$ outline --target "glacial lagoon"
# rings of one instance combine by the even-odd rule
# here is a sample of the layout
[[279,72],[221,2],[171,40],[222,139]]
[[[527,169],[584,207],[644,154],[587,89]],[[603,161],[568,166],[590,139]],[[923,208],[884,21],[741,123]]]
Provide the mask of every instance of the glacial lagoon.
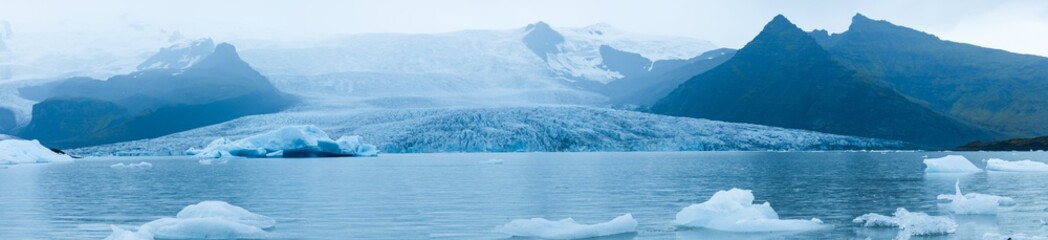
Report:
[[[983,169],[987,158],[1046,161],[1048,154],[1041,152],[706,152],[605,152],[601,153],[491,153],[383,154],[376,157],[312,159],[237,159],[203,162],[191,157],[124,157],[79,159],[72,163],[0,166],[0,239],[102,239],[112,234],[111,225],[130,230],[161,217],[172,217],[184,207],[210,200],[224,201],[276,220],[275,228],[268,229],[268,239],[502,239],[511,237],[494,229],[516,219],[543,218],[554,220],[569,218],[584,224],[600,223],[628,213],[639,223],[635,233],[608,236],[600,239],[891,239],[897,236],[896,228],[865,228],[851,220],[868,213],[891,215],[898,208],[952,218],[958,225],[955,233],[913,239],[982,239],[986,233],[1048,235],[1048,173],[979,172],[964,174],[925,173],[922,159],[961,154]],[[675,214],[690,205],[707,201],[715,192],[733,188],[750,189],[757,203],[769,202],[781,219],[820,219],[826,227],[804,232],[736,233],[674,227]],[[953,194],[957,182],[963,191],[1011,197],[1015,205],[999,207],[997,215],[952,215],[936,197],[941,194]]]

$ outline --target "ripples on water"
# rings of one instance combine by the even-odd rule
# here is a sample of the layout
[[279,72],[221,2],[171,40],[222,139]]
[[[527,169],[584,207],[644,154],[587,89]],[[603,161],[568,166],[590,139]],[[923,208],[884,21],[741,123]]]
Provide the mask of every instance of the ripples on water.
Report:
[[[629,212],[640,222],[637,234],[616,236],[612,239],[791,239],[894,238],[896,230],[861,228],[850,220],[865,213],[891,214],[898,207],[934,215],[948,215],[937,204],[936,195],[953,193],[953,183],[959,179],[964,191],[1013,197],[1017,203],[1014,207],[1002,208],[997,216],[954,216],[961,226],[955,234],[930,239],[979,239],[985,232],[1022,233],[1029,235],[1048,235],[1048,227],[1042,224],[1048,216],[1048,174],[1026,173],[979,173],[964,175],[925,175],[921,156],[938,157],[947,153],[850,153],[686,152],[682,153],[548,153],[383,155],[373,158],[313,159],[236,159],[225,164],[203,165],[191,158],[121,158],[80,160],[74,163],[8,167],[0,170],[0,239],[102,239],[110,233],[109,223],[132,228],[158,218],[175,214],[184,206],[206,200],[222,200],[277,219],[274,239],[495,239],[508,237],[491,231],[494,227],[514,219],[538,217],[557,219],[571,217],[582,223],[601,222]],[[693,203],[703,202],[717,191],[735,187],[753,190],[758,202],[769,201],[783,219],[820,219],[834,226],[826,230],[791,234],[733,234],[699,230],[674,231],[670,223],[678,211]],[[983,168],[985,158],[1048,160],[1048,153],[961,153]],[[113,169],[109,166],[117,162],[133,163],[143,161],[154,164],[151,169]],[[489,164],[488,159],[501,159],[503,164]]]

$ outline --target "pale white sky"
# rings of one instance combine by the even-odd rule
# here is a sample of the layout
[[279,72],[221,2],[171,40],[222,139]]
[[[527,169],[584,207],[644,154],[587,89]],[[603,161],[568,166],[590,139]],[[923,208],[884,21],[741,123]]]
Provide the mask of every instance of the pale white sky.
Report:
[[92,37],[120,37],[116,32],[138,29],[178,30],[188,36],[222,39],[245,38],[270,38],[297,40],[341,34],[382,32],[417,33],[444,32],[467,29],[511,29],[542,20],[559,27],[578,27],[600,22],[606,22],[624,31],[649,34],[684,36],[709,40],[719,46],[737,48],[745,44],[776,14],[783,14],[806,30],[820,28],[838,32],[846,30],[852,15],[858,12],[875,19],[882,19],[937,35],[944,39],[1048,57],[1048,0],[929,0],[923,1],[901,0],[810,1],[744,0],[722,1],[692,0],[640,0],[636,1],[580,0],[443,0],[383,0],[365,1],[343,0],[227,0],[221,1],[199,0],[164,1],[104,0],[0,0],[0,19],[10,22],[16,39],[21,32],[34,36],[43,36],[50,32],[73,32]]

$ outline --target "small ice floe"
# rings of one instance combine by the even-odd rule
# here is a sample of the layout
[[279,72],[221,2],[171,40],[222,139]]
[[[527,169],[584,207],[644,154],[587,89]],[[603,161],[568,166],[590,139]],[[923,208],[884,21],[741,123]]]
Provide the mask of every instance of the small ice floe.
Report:
[[504,161],[501,159],[489,159],[487,160],[479,162],[483,164],[488,164],[499,165],[503,164]]
[[947,205],[947,209],[954,214],[969,215],[993,215],[997,214],[997,206],[1010,206],[1016,204],[1012,198],[999,196],[975,193],[962,194],[959,187],[959,180],[955,184],[955,194],[946,194],[938,195],[936,199],[950,201]]
[[523,219],[514,220],[504,225],[498,226],[493,231],[517,237],[530,237],[546,239],[577,239],[590,238],[615,235],[636,232],[636,228],[639,223],[629,214],[625,214],[606,222],[594,224],[581,224],[576,222],[570,218],[554,221],[541,218]]
[[1002,159],[992,158],[987,160],[986,171],[1011,172],[1048,172],[1048,164],[1041,162],[1029,160],[1011,161],[1004,160]]
[[106,240],[137,240],[160,239],[265,239],[269,234],[264,230],[273,228],[276,223],[274,219],[250,212],[240,207],[220,201],[206,201],[191,205],[182,209],[174,218],[166,217],[149,222],[139,227],[135,232],[111,225],[112,233]]
[[110,168],[115,169],[148,169],[153,167],[154,166],[150,163],[146,162],[141,162],[137,163],[128,163],[130,164],[119,163],[111,165]]
[[201,165],[207,165],[220,164],[224,164],[228,163],[229,160],[227,159],[198,159],[197,163],[198,162]]
[[0,165],[9,165],[26,164],[43,163],[66,162],[72,162],[73,158],[68,155],[59,153],[43,146],[36,140],[25,140],[10,138],[0,140]]
[[719,191],[705,202],[688,206],[676,214],[676,218],[673,224],[679,227],[688,228],[701,228],[729,232],[771,232],[816,230],[825,227],[822,221],[816,218],[809,220],[781,220],[768,202],[761,204],[753,204],[754,196],[751,191],[733,188],[727,191]]
[[926,166],[925,173],[966,173],[981,172],[982,170],[977,167],[966,158],[960,155],[950,155],[943,157],[926,159],[923,161]]
[[315,126],[308,125],[306,126],[288,126],[273,131],[251,136],[235,141],[224,138],[215,139],[209,145],[202,149],[192,148],[186,150],[186,154],[204,158],[241,157],[257,158],[272,157],[335,157],[358,156],[376,156],[378,152],[377,148],[373,145],[361,143],[361,136],[343,136],[333,141],[327,133]]
[[1004,235],[997,233],[988,233],[983,234],[983,240],[1048,240],[1048,237],[1042,236],[1032,236],[1019,233],[1011,235]]
[[903,208],[898,208],[892,217],[873,213],[865,214],[854,219],[853,222],[861,224],[865,227],[878,228],[899,228],[900,230],[896,239],[909,239],[914,236],[919,236],[942,235],[953,233],[957,230],[958,223],[949,217],[939,216],[930,216],[924,213],[918,212],[910,212]]

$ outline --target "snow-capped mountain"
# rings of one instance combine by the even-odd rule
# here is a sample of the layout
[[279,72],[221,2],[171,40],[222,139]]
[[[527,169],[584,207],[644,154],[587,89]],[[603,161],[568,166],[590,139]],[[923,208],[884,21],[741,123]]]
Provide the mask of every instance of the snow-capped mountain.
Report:
[[582,81],[591,81],[606,83],[626,77],[631,74],[622,67],[618,67],[614,63],[629,57],[635,63],[632,67],[638,67],[643,71],[650,70],[653,62],[661,60],[675,60],[690,59],[716,47],[708,41],[684,38],[645,36],[625,33],[604,23],[596,24],[581,28],[553,28],[542,21],[525,27],[526,34],[522,40],[534,53],[545,61],[556,76],[569,82]]
[[[279,88],[296,94],[314,96],[348,97],[361,101],[384,102],[403,102],[405,98],[428,106],[471,105],[496,103],[505,105],[536,104],[597,104],[606,102],[608,98],[593,88],[577,83],[603,84],[617,80],[629,74],[625,68],[648,72],[655,61],[692,58],[714,47],[709,42],[685,38],[661,37],[628,34],[602,24],[579,28],[554,28],[541,22],[520,29],[502,30],[475,30],[435,34],[361,34],[314,42],[283,43],[257,40],[238,42],[243,47],[242,56],[256,68],[271,78]],[[619,61],[621,56],[632,56],[627,61]]]
[[150,57],[137,66],[137,70],[160,69],[185,69],[195,64],[199,61],[205,58],[215,51],[215,43],[209,38],[179,43],[168,47],[162,48],[155,54]]
[[543,107],[457,108],[296,111],[244,117],[232,121],[156,138],[71,150],[77,155],[116,155],[182,155],[188,148],[206,145],[217,136],[237,139],[290,125],[315,125],[333,135],[360,135],[384,152],[476,152],[481,151],[504,152],[529,151],[668,151],[691,150],[817,150],[840,149],[897,149],[908,147],[900,142],[826,134],[808,131],[689,118],[674,117],[629,111],[590,107],[549,106]]
[[[172,38],[175,32],[148,26],[140,26],[127,22],[117,22],[112,24],[75,26],[71,24],[65,31],[56,31],[52,29],[38,29],[31,25],[20,25],[16,22],[11,23],[0,21],[0,37],[6,46],[8,55],[0,56],[0,69],[6,69],[10,76],[2,79],[4,70],[0,70],[0,81],[58,79],[76,76],[84,76],[104,79],[115,75],[128,73],[136,70],[135,66],[154,53],[160,47],[178,43],[182,39]],[[95,34],[102,31],[105,35]]]

